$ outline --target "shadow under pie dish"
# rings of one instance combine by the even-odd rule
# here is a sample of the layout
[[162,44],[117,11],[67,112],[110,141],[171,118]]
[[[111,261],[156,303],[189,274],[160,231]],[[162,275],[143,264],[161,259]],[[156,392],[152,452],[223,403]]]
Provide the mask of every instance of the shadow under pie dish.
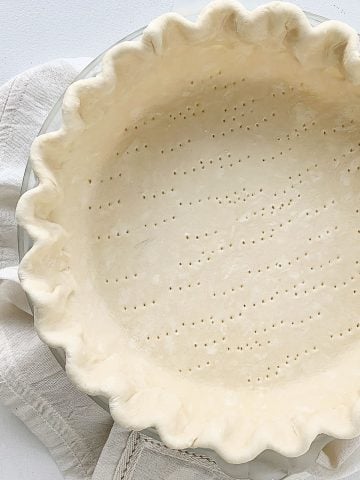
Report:
[[228,462],[245,462],[268,447],[290,457],[302,454],[319,432],[345,438],[359,434],[358,394],[360,379],[358,371],[359,301],[359,89],[360,69],[355,31],[335,21],[313,28],[300,10],[288,4],[272,3],[248,13],[236,2],[212,3],[194,24],[173,13],[155,20],[145,31],[140,41],[122,44],[107,52],[100,76],[74,83],[64,97],[62,130],[37,138],[30,154],[40,184],[19,201],[18,218],[36,242],[21,264],[20,277],[34,304],[37,330],[46,342],[67,350],[67,373],[85,392],[109,396],[112,415],[120,424],[139,429],[155,425],[164,441],[172,448],[208,447],[218,451]]

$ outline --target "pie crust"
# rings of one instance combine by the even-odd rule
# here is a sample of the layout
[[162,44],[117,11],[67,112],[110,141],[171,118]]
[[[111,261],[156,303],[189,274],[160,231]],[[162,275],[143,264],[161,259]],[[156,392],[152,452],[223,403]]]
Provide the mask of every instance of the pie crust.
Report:
[[360,315],[360,186],[360,65],[357,34],[344,24],[330,21],[313,28],[298,7],[276,1],[250,12],[234,1],[218,1],[207,6],[195,24],[174,13],[153,20],[139,41],[126,42],[110,49],[104,58],[102,73],[95,78],[77,81],[65,92],[62,129],[39,137],[32,146],[31,160],[40,185],[22,196],[17,208],[18,219],[36,242],[21,263],[20,278],[35,307],[35,326],[46,343],[66,349],[68,375],[85,393],[108,396],[114,420],[135,430],[155,425],[163,441],[172,448],[205,447],[216,450],[227,462],[242,463],[269,448],[291,457],[304,453],[317,435],[323,433],[346,439],[360,434]]

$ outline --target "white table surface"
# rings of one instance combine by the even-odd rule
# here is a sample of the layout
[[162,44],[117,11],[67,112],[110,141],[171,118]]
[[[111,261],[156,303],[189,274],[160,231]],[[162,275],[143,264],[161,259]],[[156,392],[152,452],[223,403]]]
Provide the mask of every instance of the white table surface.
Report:
[[[146,24],[157,15],[174,9],[186,14],[196,12],[196,7],[207,2],[202,0],[49,0],[0,0],[0,18],[1,22],[0,35],[0,85],[25,69],[56,58],[73,57],[94,57],[106,48],[127,34]],[[54,462],[43,445],[32,434],[8,409],[0,405],[0,480],[58,480],[62,478]],[[294,0],[293,2],[305,10],[322,15],[328,18],[345,21],[360,32],[360,0]],[[244,0],[243,3],[250,8],[265,3],[259,0]]]

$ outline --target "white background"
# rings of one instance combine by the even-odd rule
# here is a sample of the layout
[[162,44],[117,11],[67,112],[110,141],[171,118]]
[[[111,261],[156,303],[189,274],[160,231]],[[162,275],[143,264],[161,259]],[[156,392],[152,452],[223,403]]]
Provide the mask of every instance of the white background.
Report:
[[[25,69],[56,58],[73,57],[95,57],[109,46],[129,33],[145,25],[153,18],[164,12],[175,10],[186,14],[195,12],[199,6],[207,2],[202,0],[19,0],[0,0],[0,85]],[[50,456],[42,445],[10,411],[0,405],[0,480],[58,480],[62,478]],[[360,0],[295,0],[294,3],[306,10],[333,19],[345,21],[360,32]],[[250,8],[262,4],[261,0],[244,0],[243,3]]]

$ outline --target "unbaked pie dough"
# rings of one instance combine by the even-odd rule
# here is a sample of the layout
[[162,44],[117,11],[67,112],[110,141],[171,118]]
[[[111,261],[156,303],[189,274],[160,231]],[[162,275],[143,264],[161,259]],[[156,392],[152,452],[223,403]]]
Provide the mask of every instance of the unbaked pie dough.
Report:
[[35,140],[32,150],[32,164],[41,184],[20,199],[18,217],[36,242],[21,264],[21,278],[36,307],[36,327],[46,343],[66,348],[68,374],[86,393],[108,395],[114,420],[137,430],[154,425],[170,448],[207,447],[217,450],[228,462],[245,462],[268,447],[289,456],[301,455],[319,432],[347,438],[360,433],[360,275],[360,66],[356,33],[341,23],[329,22],[312,29],[303,13],[289,4],[271,3],[250,13],[235,2],[221,1],[211,4],[194,24],[173,13],[159,18],[148,27],[140,41],[127,42],[111,49],[105,56],[102,75],[71,85],[64,99],[64,128]]

